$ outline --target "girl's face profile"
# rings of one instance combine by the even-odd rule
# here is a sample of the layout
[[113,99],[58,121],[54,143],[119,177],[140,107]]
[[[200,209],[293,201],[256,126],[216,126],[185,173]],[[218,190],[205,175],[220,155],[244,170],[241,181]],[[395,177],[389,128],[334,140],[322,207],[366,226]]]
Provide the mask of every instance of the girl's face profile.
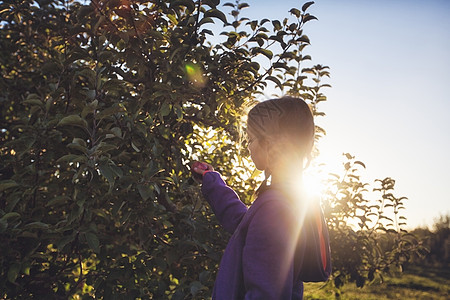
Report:
[[253,134],[249,129],[247,133],[248,137],[248,149],[250,153],[252,161],[253,161],[257,169],[262,171],[266,169],[267,167],[267,157],[266,150],[265,146],[260,139],[259,140],[255,134]]

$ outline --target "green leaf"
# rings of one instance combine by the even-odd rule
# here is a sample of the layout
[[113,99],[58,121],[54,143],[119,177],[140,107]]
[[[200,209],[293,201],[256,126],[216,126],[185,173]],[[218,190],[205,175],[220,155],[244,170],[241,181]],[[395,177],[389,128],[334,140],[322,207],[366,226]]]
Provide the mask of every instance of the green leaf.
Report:
[[131,145],[134,150],[139,153],[141,150],[132,142],[131,141]]
[[57,196],[51,200],[47,202],[45,206],[48,207],[57,207],[62,205],[66,205],[70,200],[70,197],[66,196]]
[[45,230],[49,228],[49,225],[45,223],[41,222],[32,222],[27,224],[23,227],[23,228],[27,230],[32,229],[34,229]]
[[277,78],[273,76],[268,76],[267,75],[266,80],[269,80],[273,82],[281,89],[283,88],[283,86],[280,80]]
[[200,281],[195,281],[190,284],[190,291],[193,296],[195,296],[203,287],[203,286]]
[[281,68],[287,70],[288,70],[289,67],[288,67],[286,62],[277,62],[272,65],[275,68]]
[[16,187],[20,185],[19,184],[13,180],[5,180],[0,182],[0,192],[2,192],[10,188]]
[[311,2],[307,2],[304,4],[303,5],[301,9],[303,12],[307,12],[306,11],[313,3],[314,5],[314,1],[309,1]]
[[84,155],[83,155],[68,154],[61,157],[56,161],[57,163],[68,162],[74,162],[72,163],[81,162],[85,162],[87,161],[87,157]]
[[171,22],[175,25],[179,24],[178,23],[178,20],[176,16],[177,15],[169,14],[167,16]]
[[7,276],[9,282],[13,283],[15,282],[17,278],[21,267],[19,263],[14,263],[9,267],[8,271]]
[[72,234],[65,236],[64,236],[59,240],[57,241],[55,245],[56,245],[57,249],[62,250],[67,244],[72,243],[75,239],[75,233],[72,233]]
[[272,23],[274,27],[274,30],[277,31],[281,30],[282,28],[282,26],[279,20],[273,20]]
[[16,219],[21,217],[21,215],[19,213],[15,212],[9,212],[11,213],[7,213],[1,217],[3,218],[0,219],[2,222],[6,222],[11,219]]
[[195,6],[194,1],[190,0],[176,0],[172,2],[170,6],[172,8],[178,6],[185,6],[189,11],[193,12],[195,10]]
[[138,184],[137,186],[139,193],[144,201],[145,200],[146,200],[153,196],[153,191],[150,187],[149,185],[145,184]]
[[69,115],[60,120],[57,126],[75,126],[80,127],[84,129],[87,129],[88,125],[86,121],[87,120],[82,119],[79,115]]
[[309,14],[304,14],[306,15],[303,15],[302,19],[303,23],[305,23],[312,20],[318,20],[317,17],[314,16]]
[[258,23],[255,19],[254,21],[248,22],[247,21],[246,25],[250,25],[251,28],[254,32],[257,27]]
[[85,140],[84,139],[75,137],[74,139],[73,137],[72,143],[75,144],[79,145],[83,147],[87,147],[87,144]]
[[30,100],[26,100],[22,102],[23,104],[32,105],[43,106],[43,102],[41,100],[37,99],[28,99]]
[[81,115],[82,118],[84,119],[88,114],[92,114],[97,107],[98,105],[98,100],[94,100],[86,105],[83,109]]
[[100,251],[100,243],[98,237],[95,233],[89,232],[87,233],[85,233],[85,237],[88,244],[91,249],[95,251],[93,252],[99,253]]
[[303,35],[296,39],[297,42],[302,42],[310,44],[310,41],[308,37],[309,36]]
[[208,271],[204,271],[200,273],[199,278],[200,282],[203,284],[207,284],[208,280],[209,279],[211,275],[209,274],[212,272]]
[[301,14],[300,10],[296,9],[297,8],[292,8],[289,12],[294,15],[298,18],[302,15]]
[[358,164],[362,166],[364,168],[366,168],[365,164],[363,162],[359,161],[355,161],[354,164]]
[[208,34],[213,36],[214,35],[213,31],[212,31],[208,29],[204,29],[200,32],[204,34]]
[[265,33],[259,33],[255,36],[258,38],[260,38],[266,40],[268,39],[268,35]]
[[111,164],[110,167],[117,177],[118,176],[119,178],[123,177],[123,173],[122,169],[118,166],[114,165],[116,164]]
[[175,104],[173,107],[173,109],[175,113],[177,116],[177,121],[181,121],[183,118],[183,111],[182,107],[178,104]]
[[96,91],[92,89],[90,89],[85,92],[87,99],[92,100],[94,100],[96,96]]
[[90,86],[95,86],[96,82],[96,78],[97,76],[94,70],[93,70],[89,68],[85,68],[75,74],[82,77],[83,77],[89,82]]
[[117,137],[122,138],[122,132],[120,128],[121,127],[112,127],[110,131]]
[[2,233],[6,230],[8,226],[8,222],[4,220],[0,219],[0,233]]
[[[24,102],[34,100],[38,100],[40,101],[41,99],[39,95],[34,93],[32,93],[28,95]],[[41,103],[42,105],[42,102]]]
[[[97,151],[101,153],[105,153],[111,151],[111,150],[115,150],[117,149],[117,145],[104,142],[100,142],[100,143],[97,148]],[[113,135],[112,135],[113,137],[115,136]]]
[[168,115],[169,115],[170,111],[171,111],[171,107],[170,103],[169,103],[165,101],[166,102],[163,102],[160,109],[160,113],[162,117],[164,117]]
[[209,17],[205,17],[201,19],[198,24],[200,26],[204,24],[210,23],[214,23],[213,19]]
[[87,153],[87,149],[86,146],[84,146],[78,143],[73,142],[67,145],[67,147],[71,149],[77,150],[85,154]]
[[227,19],[224,13],[220,11],[217,9],[210,9],[204,13],[204,17],[208,17],[217,18],[221,20],[224,24],[228,24]]
[[218,4],[219,6],[220,0],[203,0],[202,3],[202,4],[207,5],[213,8],[217,7]]
[[241,9],[249,7],[249,4],[247,3],[241,3],[238,5],[238,9]]
[[102,175],[106,178],[110,185],[111,188],[114,185],[115,181],[115,174],[111,168],[107,163],[102,162],[102,163],[99,164],[99,169]]
[[146,33],[151,36],[157,40],[166,40],[166,38],[163,33],[160,32],[155,30],[150,30]]
[[258,47],[254,47],[256,48],[252,48],[252,53],[255,54],[262,54],[268,58],[270,59],[274,56],[273,55],[272,51],[268,50],[269,49],[265,49]]
[[355,157],[353,156],[349,153],[345,153],[342,155],[345,155],[348,160],[352,159]]
[[[283,37],[284,36],[277,35],[273,35],[269,37],[270,40],[274,40],[280,43],[281,47],[284,49],[286,48],[287,44],[284,42]],[[296,57],[290,52],[286,52],[288,53],[284,53],[279,57],[284,58],[290,58],[290,56]]]
[[112,115],[117,113],[123,111],[123,108],[118,105],[119,104],[114,104],[114,105],[103,110],[99,112],[96,116],[97,119],[100,120],[106,117],[112,116]]
[[293,24],[290,24],[288,28],[289,28],[289,30],[293,32],[294,31],[296,30],[298,25],[295,23],[291,23]]
[[30,275],[31,263],[29,262],[26,262],[22,263],[21,269],[24,274],[29,276]]

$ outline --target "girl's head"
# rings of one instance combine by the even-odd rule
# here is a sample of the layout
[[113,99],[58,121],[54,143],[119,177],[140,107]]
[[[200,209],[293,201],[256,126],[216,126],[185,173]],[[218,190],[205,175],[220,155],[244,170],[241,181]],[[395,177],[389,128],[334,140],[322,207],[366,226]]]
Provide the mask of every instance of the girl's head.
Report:
[[257,168],[264,171],[269,175],[273,172],[288,172],[287,168],[289,167],[302,170],[305,159],[310,159],[312,149],[314,142],[314,135],[315,127],[312,113],[305,101],[299,98],[289,97],[281,97],[283,98],[269,100],[259,103],[250,110],[248,114],[247,125],[249,140],[249,148],[253,160]]

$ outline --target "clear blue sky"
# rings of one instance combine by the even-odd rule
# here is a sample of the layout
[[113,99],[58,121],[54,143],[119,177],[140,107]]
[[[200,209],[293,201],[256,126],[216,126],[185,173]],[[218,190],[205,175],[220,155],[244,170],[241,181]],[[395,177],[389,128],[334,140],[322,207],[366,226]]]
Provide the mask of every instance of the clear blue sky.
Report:
[[[328,101],[320,107],[328,115],[317,122],[327,130],[327,136],[322,142],[320,148],[324,155],[339,160],[343,152],[349,152],[365,163],[367,180],[388,177],[396,179],[395,195],[408,197],[405,213],[409,227],[431,225],[440,214],[450,214],[450,116],[450,95],[450,1],[444,0],[417,1],[413,0],[387,0],[381,1],[359,0],[319,0],[308,10],[320,20],[306,24],[305,31],[313,44],[305,51],[313,57],[313,63],[327,65],[331,68],[331,78],[328,82],[334,87],[327,90]],[[249,7],[242,12],[251,19],[258,18],[280,19],[289,16],[288,10],[293,7],[300,8],[305,1],[287,1],[248,0]]]

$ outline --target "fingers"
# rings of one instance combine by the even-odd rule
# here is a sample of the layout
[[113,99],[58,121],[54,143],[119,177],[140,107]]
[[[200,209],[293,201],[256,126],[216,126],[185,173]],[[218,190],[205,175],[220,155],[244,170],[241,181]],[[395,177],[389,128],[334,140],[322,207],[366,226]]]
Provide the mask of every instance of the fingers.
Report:
[[202,175],[203,177],[203,174],[207,171],[205,170],[204,170],[197,168],[192,169],[198,174]]
[[203,176],[206,172],[213,171],[214,171],[214,167],[213,169],[212,165],[202,162],[198,164],[194,164],[193,169],[196,173],[201,174]]
[[201,182],[205,173],[210,171],[214,171],[214,169],[211,165],[204,162],[199,162],[197,161],[193,163],[191,169],[192,175],[195,180]]
[[202,163],[205,167],[206,165],[206,169],[203,170],[203,174],[210,171],[214,171],[214,169],[212,165],[206,163]]

